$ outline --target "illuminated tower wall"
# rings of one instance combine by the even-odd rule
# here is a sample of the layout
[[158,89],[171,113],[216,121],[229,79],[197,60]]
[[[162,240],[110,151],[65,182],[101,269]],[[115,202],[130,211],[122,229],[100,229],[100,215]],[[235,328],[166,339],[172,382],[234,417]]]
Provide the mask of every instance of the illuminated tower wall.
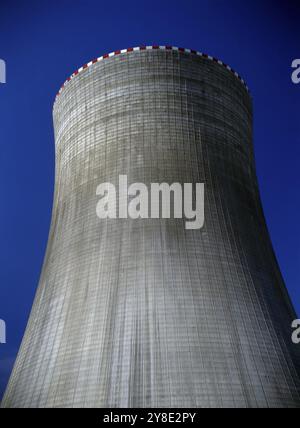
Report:
[[[198,52],[178,48],[153,46],[119,51],[101,57],[79,69],[63,86],[54,104],[54,121],[56,145],[56,176],[52,223],[42,274],[23,342],[2,403],[3,407],[251,407],[300,406],[299,349],[291,342],[291,322],[296,317],[282,280],[265,224],[257,184],[252,142],[252,104],[246,85],[234,71],[220,61]],[[205,223],[203,229],[185,230],[184,219],[98,219],[96,187],[103,182],[117,183],[120,174],[127,174],[129,183],[205,183]]]

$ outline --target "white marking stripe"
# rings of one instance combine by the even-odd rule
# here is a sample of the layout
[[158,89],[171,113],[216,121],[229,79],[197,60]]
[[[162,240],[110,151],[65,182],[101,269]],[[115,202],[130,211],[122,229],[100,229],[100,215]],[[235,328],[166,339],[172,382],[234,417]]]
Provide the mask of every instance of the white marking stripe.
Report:
[[[127,53],[139,51],[150,50],[170,50],[178,52],[179,51],[188,54],[192,53],[191,49],[180,48],[171,46],[166,46],[162,45],[158,46],[153,46],[152,46],[128,48],[129,49],[123,49],[119,51],[115,51],[105,55],[105,58],[110,58],[120,53],[122,54]],[[220,60],[218,60],[213,57],[209,55],[206,55],[201,52],[197,51],[193,51],[193,54],[204,57],[217,63],[223,66],[228,70],[232,72],[244,85],[247,91],[249,92],[248,86],[246,85],[245,81],[241,78],[237,72],[233,71],[231,67],[225,64]],[[59,90],[57,94],[60,94],[65,86],[79,73],[91,66],[95,63],[103,60],[104,58],[103,56],[96,58],[96,61],[91,61],[87,63],[85,67],[80,67],[76,72],[71,75],[69,79],[65,81],[65,82]]]

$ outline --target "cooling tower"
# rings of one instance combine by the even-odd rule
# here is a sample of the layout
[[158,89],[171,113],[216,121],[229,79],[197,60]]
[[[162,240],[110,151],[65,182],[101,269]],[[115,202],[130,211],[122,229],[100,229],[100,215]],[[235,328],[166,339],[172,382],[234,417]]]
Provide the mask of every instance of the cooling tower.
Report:
[[[252,107],[250,95],[244,81],[228,66],[212,57],[190,50],[165,46],[153,46],[122,50],[96,59],[75,72],[61,88],[54,105],[54,120],[56,147],[55,193],[51,229],[42,273],[26,332],[2,403],[2,407],[300,407],[299,350],[291,341],[291,323],[296,317],[276,261],[264,219],[257,182],[252,142]],[[109,182],[117,186],[120,175],[127,175],[129,183],[205,183],[205,222],[201,229],[187,230],[183,218],[99,218],[95,212],[99,197],[95,192],[100,183]]]

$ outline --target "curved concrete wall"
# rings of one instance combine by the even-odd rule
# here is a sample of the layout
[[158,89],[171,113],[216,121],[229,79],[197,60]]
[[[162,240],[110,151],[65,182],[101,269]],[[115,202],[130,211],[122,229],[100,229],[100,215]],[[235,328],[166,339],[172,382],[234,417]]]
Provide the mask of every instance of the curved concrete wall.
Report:
[[[8,407],[253,407],[299,406],[299,350],[291,341],[291,321],[296,317],[278,269],[263,217],[256,180],[252,142],[252,109],[250,96],[244,84],[229,67],[209,57],[185,50],[154,48],[121,51],[91,63],[74,74],[57,97],[54,108],[54,120],[56,140],[56,175],[54,208],[48,247],[42,274],[25,336],[2,405]],[[96,215],[96,188],[100,183],[109,182],[117,185],[119,174],[127,174],[129,183],[194,182],[205,183],[205,223],[202,229],[186,231],[183,219],[99,219]]]

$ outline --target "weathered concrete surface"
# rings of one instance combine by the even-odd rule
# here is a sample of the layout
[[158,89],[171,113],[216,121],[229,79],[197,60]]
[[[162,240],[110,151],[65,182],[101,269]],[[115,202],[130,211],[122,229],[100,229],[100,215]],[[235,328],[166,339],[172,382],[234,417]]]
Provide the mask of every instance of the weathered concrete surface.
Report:
[[[149,50],[121,54],[97,63],[77,75],[64,89],[54,105],[54,118],[56,141],[56,188],[50,237],[42,274],[27,329],[2,405],[8,407],[250,407],[299,406],[299,349],[291,341],[291,321],[296,317],[287,294],[274,256],[264,220],[256,180],[252,143],[252,110],[250,97],[242,83],[224,67],[207,59],[176,51]],[[119,174],[127,174],[129,182],[205,182],[205,227],[200,230],[185,230],[183,220],[133,220],[129,219],[101,220],[96,216],[96,186],[105,181],[117,184]]]

